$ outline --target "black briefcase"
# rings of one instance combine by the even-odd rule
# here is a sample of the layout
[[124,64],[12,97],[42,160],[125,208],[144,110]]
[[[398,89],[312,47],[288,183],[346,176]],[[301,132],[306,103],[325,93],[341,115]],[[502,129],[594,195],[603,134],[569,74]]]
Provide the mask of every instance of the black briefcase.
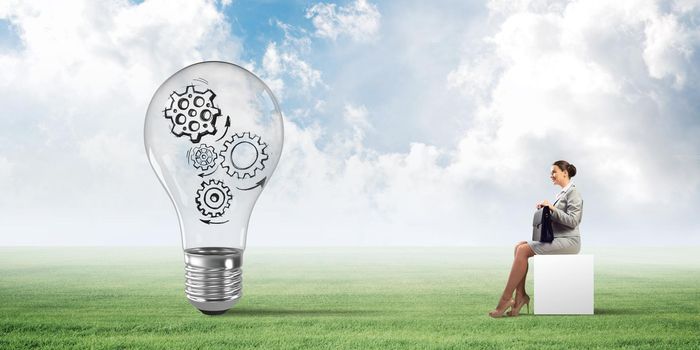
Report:
[[546,243],[552,242],[554,237],[551,222],[551,212],[548,207],[544,207],[537,210],[534,216],[533,221],[533,230],[532,241],[548,242]]

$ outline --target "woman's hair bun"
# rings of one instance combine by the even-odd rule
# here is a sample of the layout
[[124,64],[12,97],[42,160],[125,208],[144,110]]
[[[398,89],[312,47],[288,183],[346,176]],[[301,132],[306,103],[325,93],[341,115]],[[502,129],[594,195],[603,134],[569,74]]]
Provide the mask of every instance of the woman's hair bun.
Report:
[[564,160],[559,160],[553,163],[553,165],[557,166],[560,170],[565,171],[567,171],[569,178],[571,178],[575,176],[577,172],[576,167],[572,164]]

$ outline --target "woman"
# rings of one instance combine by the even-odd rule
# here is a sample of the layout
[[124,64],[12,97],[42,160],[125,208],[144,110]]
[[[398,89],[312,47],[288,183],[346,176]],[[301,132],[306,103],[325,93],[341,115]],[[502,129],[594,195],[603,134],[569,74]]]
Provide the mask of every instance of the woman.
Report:
[[[515,248],[515,256],[511,271],[505,289],[495,310],[488,313],[492,317],[502,317],[510,307],[509,316],[517,316],[524,305],[528,305],[528,313],[530,300],[525,290],[525,283],[528,266],[528,259],[536,254],[544,255],[549,254],[577,254],[580,250],[580,236],[578,227],[581,221],[583,201],[571,179],[576,175],[576,167],[564,160],[560,160],[553,163],[551,170],[551,181],[562,188],[552,205],[546,199],[537,205],[537,209],[548,207],[551,211],[551,218],[554,240],[550,243],[535,241],[523,241],[518,243]],[[515,299],[511,298],[515,291]]]

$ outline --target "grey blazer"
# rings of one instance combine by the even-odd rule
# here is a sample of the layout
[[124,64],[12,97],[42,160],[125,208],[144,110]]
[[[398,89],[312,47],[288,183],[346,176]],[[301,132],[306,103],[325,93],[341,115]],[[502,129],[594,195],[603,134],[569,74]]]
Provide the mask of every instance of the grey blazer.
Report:
[[555,209],[551,215],[552,226],[554,237],[576,237],[580,236],[579,227],[582,217],[583,200],[576,188],[574,183],[572,184],[565,194],[561,196],[553,205]]

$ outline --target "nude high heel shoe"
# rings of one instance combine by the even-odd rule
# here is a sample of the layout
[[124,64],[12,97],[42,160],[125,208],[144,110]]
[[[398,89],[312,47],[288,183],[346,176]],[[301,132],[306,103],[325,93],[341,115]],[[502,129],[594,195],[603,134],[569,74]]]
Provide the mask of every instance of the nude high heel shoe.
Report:
[[527,312],[529,315],[530,311],[529,312],[530,297],[526,295],[524,299],[523,297],[523,301],[516,304],[515,303],[513,307],[511,307],[511,311],[507,313],[510,316],[518,316],[521,309],[524,305],[527,305]]
[[489,316],[495,318],[503,317],[506,312],[507,309],[513,307],[515,303],[515,301],[511,299],[506,303],[505,303],[500,310],[497,306],[497,308],[489,313]]

